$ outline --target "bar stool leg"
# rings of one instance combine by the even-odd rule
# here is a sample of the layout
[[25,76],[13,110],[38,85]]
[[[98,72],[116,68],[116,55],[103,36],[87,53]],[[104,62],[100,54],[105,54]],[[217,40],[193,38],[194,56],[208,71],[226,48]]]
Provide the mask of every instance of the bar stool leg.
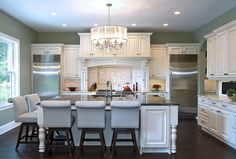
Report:
[[103,129],[100,129],[99,131],[100,139],[102,147],[103,156],[106,157],[106,146],[105,139],[103,131]]
[[85,136],[86,130],[82,129],[80,141],[80,152],[82,156],[83,154],[83,147]]
[[113,136],[111,150],[112,148],[111,158],[113,158],[115,156],[116,152],[116,141],[117,137],[118,133],[117,135],[117,130],[115,129],[113,129]]
[[66,132],[67,145],[67,149],[70,156],[72,156],[71,148],[70,137],[69,128],[65,130]]
[[69,130],[70,135],[70,139],[73,147],[75,147],[74,141],[71,128]]
[[23,129],[23,124],[21,124],[20,127],[17,141],[15,149],[16,151],[20,143],[22,133]]

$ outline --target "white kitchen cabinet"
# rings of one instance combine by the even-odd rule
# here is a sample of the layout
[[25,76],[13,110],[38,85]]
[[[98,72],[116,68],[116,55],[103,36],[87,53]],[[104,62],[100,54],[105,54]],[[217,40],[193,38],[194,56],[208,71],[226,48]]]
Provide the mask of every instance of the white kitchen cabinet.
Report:
[[167,43],[166,45],[168,49],[168,54],[198,54],[199,52],[199,44],[193,43]]
[[201,126],[202,130],[203,130],[211,134],[220,140],[233,147],[236,148],[236,114],[235,116],[236,112],[235,104],[227,103],[228,100],[217,100],[201,96],[199,96],[198,99],[198,125]]
[[66,45],[64,46],[63,61],[63,76],[65,77],[69,77],[78,78],[80,75],[80,70],[79,53],[79,45]]
[[205,128],[206,129],[208,129],[209,125],[208,127],[209,113],[209,108],[206,106],[200,103],[198,105],[198,125]]
[[96,45],[91,43],[90,33],[78,33],[80,37],[80,50],[81,58],[85,58],[102,57],[132,57],[150,57],[150,37],[152,33],[128,33],[128,42],[122,46],[122,48],[116,51],[115,50],[101,49],[97,48]]
[[32,52],[32,54],[61,54],[62,52],[63,44],[60,44],[57,43],[53,44],[31,44]]
[[81,57],[92,57],[94,56],[92,52],[92,48],[91,39],[90,35],[81,35],[80,38],[80,51]]
[[128,36],[127,49],[127,56],[130,57],[149,57],[150,55],[150,35],[144,35],[146,36],[142,35],[141,36],[137,35],[130,35],[132,36]]
[[168,65],[169,67],[168,56],[167,51],[165,46],[157,45],[152,45],[151,48],[151,59],[149,64],[149,68],[150,72],[149,74],[151,78],[159,78],[164,79],[168,77],[168,70],[169,72]]
[[218,57],[216,54],[216,37],[214,34],[213,36],[209,36],[209,38],[207,38],[207,77],[212,77],[216,76],[216,72]]
[[[207,47],[211,47],[215,44],[215,50],[211,48],[207,48],[208,52],[209,53],[206,54],[211,55],[207,57],[207,69],[210,70],[207,74],[208,78],[219,80],[226,80],[235,79],[236,75],[236,66],[235,62],[236,54],[235,55],[236,49],[235,43],[236,41],[236,20],[235,20],[217,29],[213,30],[213,32],[205,36],[206,39],[207,37]],[[212,42],[212,37],[215,37],[216,42]],[[215,70],[211,68],[216,66]]]
[[236,27],[234,27],[228,31],[229,40],[228,47],[228,72],[229,76],[236,77],[236,61],[235,63],[236,55],[236,44],[235,46],[236,42]]
[[169,109],[168,107],[164,107],[146,106],[141,108],[141,145],[141,149],[149,147],[147,148],[156,147],[154,148],[163,147],[169,147],[169,121]]

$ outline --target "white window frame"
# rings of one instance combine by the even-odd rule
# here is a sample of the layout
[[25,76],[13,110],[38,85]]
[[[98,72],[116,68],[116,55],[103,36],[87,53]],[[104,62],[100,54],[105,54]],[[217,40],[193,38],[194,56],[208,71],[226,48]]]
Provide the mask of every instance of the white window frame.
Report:
[[[15,74],[14,85],[15,85],[14,90],[12,93],[12,97],[19,96],[20,94],[20,40],[5,34],[1,32],[0,33],[0,38],[6,41],[8,41],[14,44],[14,67],[13,71]],[[4,104],[0,104],[0,111],[3,110],[7,109],[12,107],[12,104],[11,103],[8,103]]]

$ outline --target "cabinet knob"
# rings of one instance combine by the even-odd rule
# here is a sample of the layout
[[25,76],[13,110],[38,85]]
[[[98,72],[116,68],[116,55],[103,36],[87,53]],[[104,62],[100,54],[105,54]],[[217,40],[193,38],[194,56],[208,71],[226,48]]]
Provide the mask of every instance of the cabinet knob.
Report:
[[209,74],[212,76],[214,76],[214,74]]
[[224,75],[228,75],[228,73],[224,73]]

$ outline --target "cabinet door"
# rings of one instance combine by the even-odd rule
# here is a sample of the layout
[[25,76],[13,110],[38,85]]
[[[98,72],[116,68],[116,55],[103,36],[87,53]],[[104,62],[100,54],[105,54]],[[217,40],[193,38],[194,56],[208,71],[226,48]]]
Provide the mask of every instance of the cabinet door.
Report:
[[163,48],[159,47],[161,48],[151,48],[151,52],[150,69],[150,77],[166,78],[168,74],[168,57],[167,53],[166,48],[162,47]]
[[104,52],[104,56],[107,57],[126,57],[127,56],[126,52],[127,54],[127,44],[124,44],[120,49],[116,50],[112,50],[106,49]]
[[170,53],[168,54],[183,54],[184,50],[184,48],[182,47],[170,47],[168,52]]
[[137,36],[128,36],[127,49],[127,56],[132,57],[138,56],[136,55],[139,54],[139,37]]
[[141,147],[168,147],[169,145],[169,128],[169,113],[168,108],[152,108],[148,107],[150,108],[142,108],[141,113]]
[[232,113],[231,116],[231,122],[230,126],[231,138],[230,136],[231,141],[230,142],[236,146],[236,113]]
[[220,121],[219,125],[220,125],[219,129],[219,133],[220,137],[227,141],[229,141],[230,137],[230,114],[226,111],[221,110],[220,114],[219,123]]
[[184,48],[184,52],[182,53],[187,54],[197,54],[197,47],[193,46],[185,46]]
[[228,32],[229,37],[229,41],[228,45],[229,43],[228,48],[229,46],[228,54],[229,52],[228,57],[228,72],[230,76],[232,76],[236,77],[236,60],[235,62],[236,56],[236,44],[235,46],[236,42],[236,27],[232,29]]
[[139,36],[139,53],[137,54],[138,56],[149,57],[150,55],[150,36]]
[[207,40],[207,76],[210,77],[211,77],[215,76],[216,72],[216,65],[218,60],[216,54],[216,36],[214,36],[208,39]]
[[217,34],[217,49],[216,51],[217,55],[216,55],[218,60],[217,61],[217,65],[216,74],[220,76],[227,76],[228,74],[228,58],[227,43],[228,43],[227,40],[228,39],[227,36],[227,32],[224,32]]
[[88,57],[93,56],[92,53],[91,38],[90,36],[80,36],[80,52],[83,57]]
[[75,48],[71,47],[65,47],[64,50],[64,62],[63,66],[64,77],[79,77],[80,73],[79,72],[80,69],[78,68],[80,67],[79,64],[79,57],[78,59],[79,51],[79,47],[73,47]]
[[213,133],[217,135],[219,134],[219,114],[218,110],[214,109],[215,108],[210,108],[209,111],[209,130]]

